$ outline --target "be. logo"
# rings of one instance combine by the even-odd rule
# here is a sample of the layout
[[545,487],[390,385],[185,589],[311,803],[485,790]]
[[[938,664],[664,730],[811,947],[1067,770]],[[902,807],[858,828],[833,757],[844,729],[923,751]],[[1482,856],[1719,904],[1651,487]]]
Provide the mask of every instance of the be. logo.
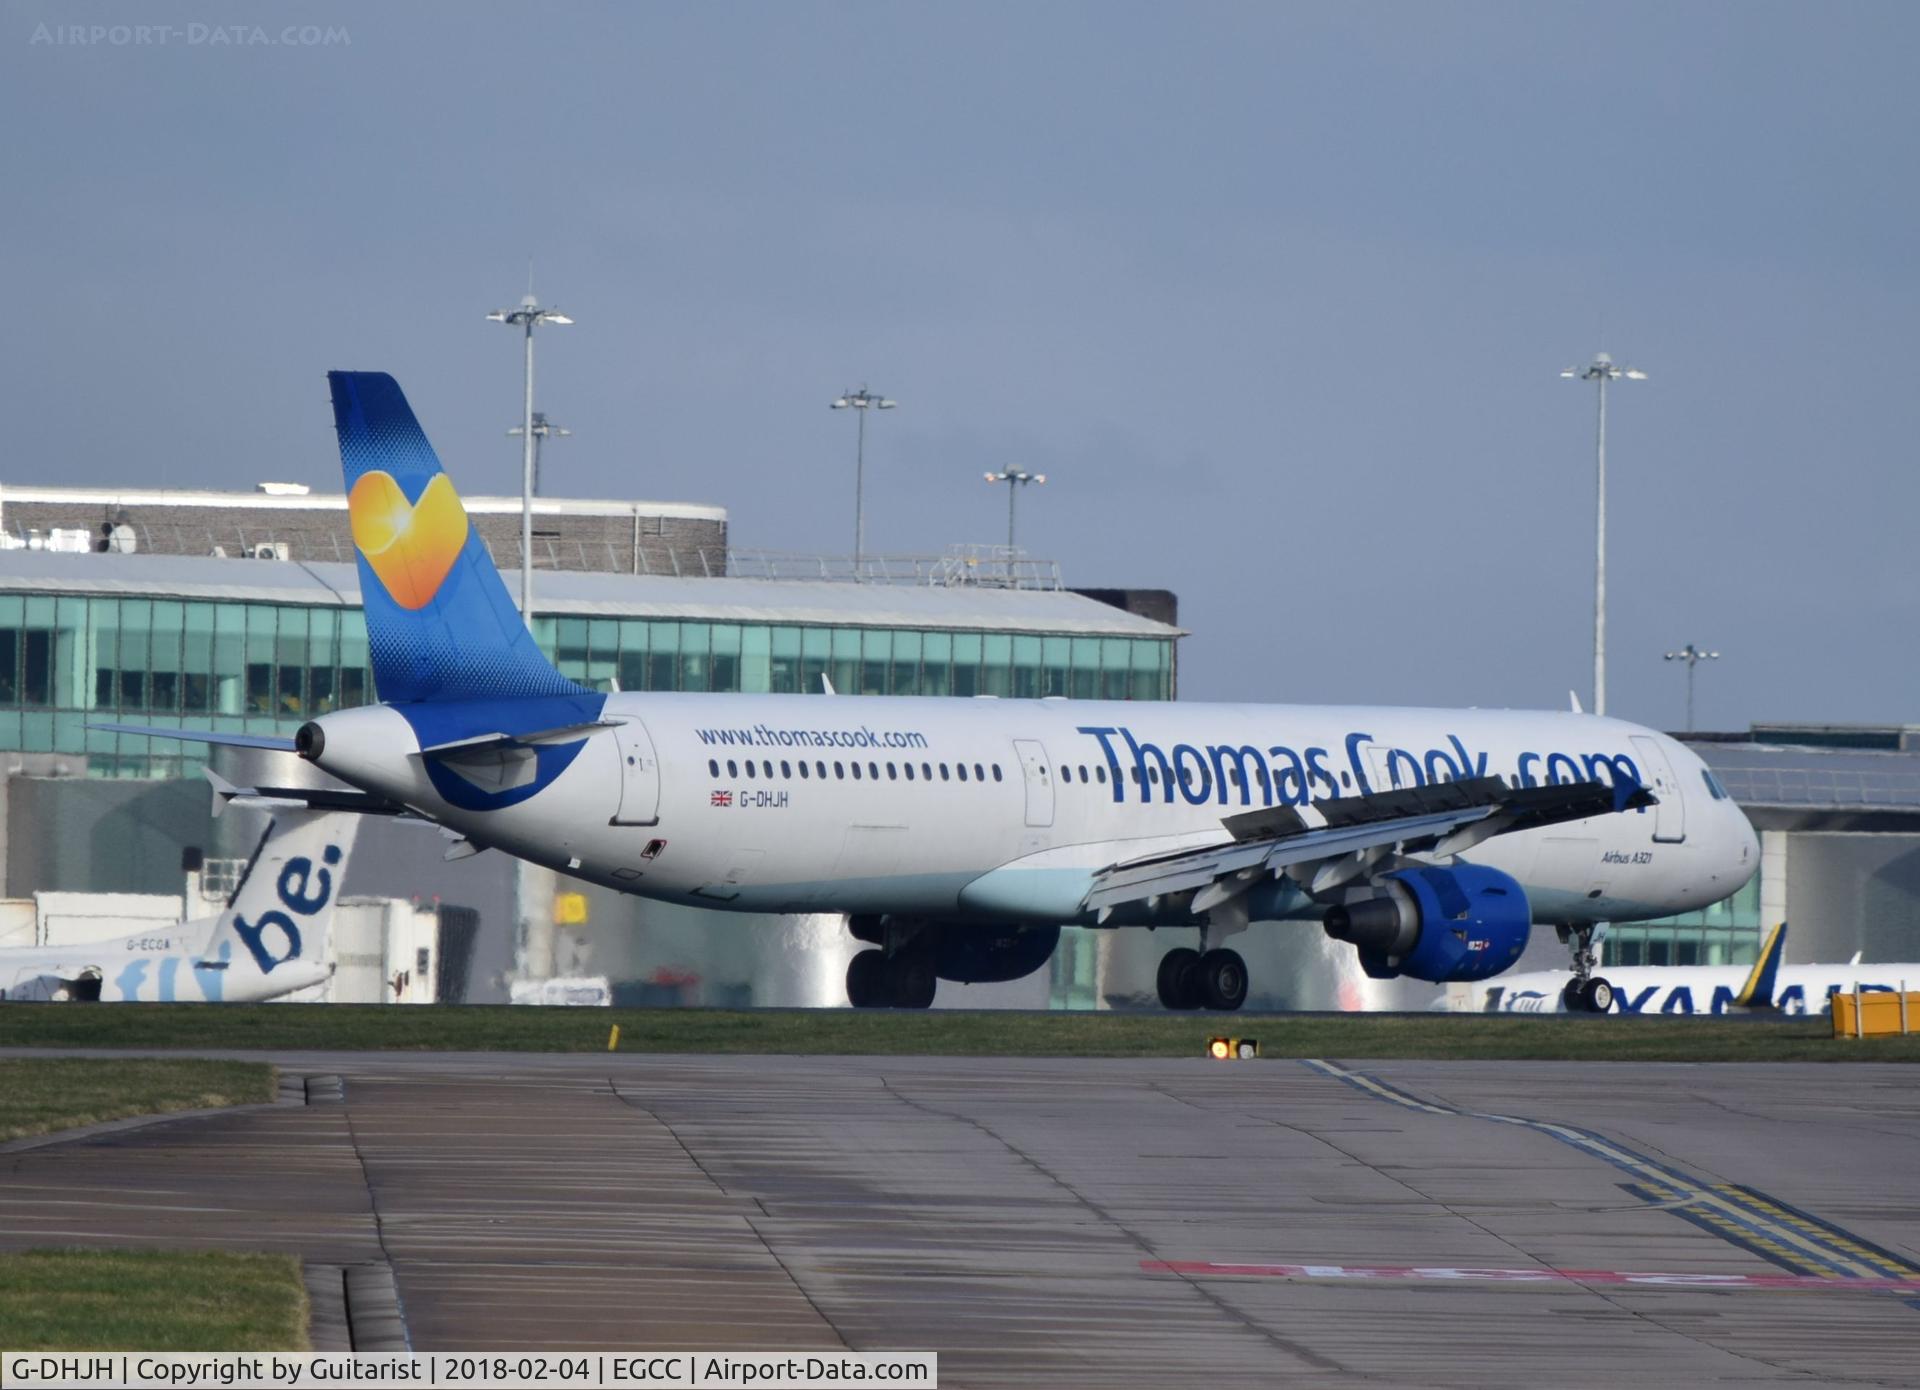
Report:
[[[283,865],[275,886],[280,902],[289,911],[267,910],[253,924],[236,915],[233,929],[264,975],[278,965],[300,957],[302,950],[302,935],[293,917],[311,917],[327,905],[334,889],[334,877],[327,867],[316,870],[311,859],[296,856]],[[270,928],[281,933],[286,950],[278,956],[271,954],[262,939]],[[326,865],[338,865],[343,855],[338,846],[329,845],[321,855]]]

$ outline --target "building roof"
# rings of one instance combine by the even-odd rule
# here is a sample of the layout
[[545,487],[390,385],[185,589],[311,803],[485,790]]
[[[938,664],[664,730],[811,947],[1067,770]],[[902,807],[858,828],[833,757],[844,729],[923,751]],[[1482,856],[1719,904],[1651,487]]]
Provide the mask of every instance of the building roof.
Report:
[[[172,489],[71,488],[6,485],[0,488],[0,509],[10,502],[42,504],[98,506],[104,511],[126,508],[228,508],[241,510],[345,512],[347,501],[344,493]],[[728,515],[724,507],[680,502],[536,497],[532,502],[535,515],[664,517],[725,522]],[[523,505],[520,496],[462,496],[461,502],[470,514],[520,513]],[[277,489],[288,485],[263,484]]]
[[[955,586],[949,587],[619,574],[540,570],[535,575],[535,608],[541,614],[614,618],[675,618],[702,621],[936,629],[1158,638],[1182,636],[1181,630],[1068,591]],[[144,554],[84,553],[0,550],[0,593],[95,595],[359,607],[359,576],[355,565]]]
[[1693,740],[1689,745],[1704,759],[1733,798],[1761,828],[1920,831],[1920,752],[1802,746],[1756,741]]

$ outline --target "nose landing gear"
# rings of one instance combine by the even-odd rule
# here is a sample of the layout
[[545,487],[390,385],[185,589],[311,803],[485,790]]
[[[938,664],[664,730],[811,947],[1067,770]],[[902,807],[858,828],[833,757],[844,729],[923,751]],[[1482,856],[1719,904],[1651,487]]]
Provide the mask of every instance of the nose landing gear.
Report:
[[1568,1012],[1606,1013],[1612,1009],[1615,990],[1607,979],[1593,974],[1599,962],[1595,947],[1605,938],[1605,923],[1576,923],[1557,927],[1558,936],[1571,952],[1574,977],[1564,986],[1561,997],[1562,1006]]

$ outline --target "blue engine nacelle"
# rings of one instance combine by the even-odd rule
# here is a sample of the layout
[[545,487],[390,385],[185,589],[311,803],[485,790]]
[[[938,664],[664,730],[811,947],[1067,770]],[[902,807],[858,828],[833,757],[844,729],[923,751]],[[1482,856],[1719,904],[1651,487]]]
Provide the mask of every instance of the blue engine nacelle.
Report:
[[1484,866],[1462,865],[1454,867],[1421,867],[1391,872],[1379,880],[1375,896],[1329,909],[1324,923],[1328,936],[1354,944],[1368,976],[1383,979],[1405,976],[1433,983],[1482,981],[1509,968],[1525,949],[1530,934],[1531,910],[1522,886],[1509,875]]
[[995,983],[1020,979],[1045,966],[1056,948],[1060,932],[1059,926],[981,926],[950,924],[935,928],[934,963],[939,979],[967,983]]

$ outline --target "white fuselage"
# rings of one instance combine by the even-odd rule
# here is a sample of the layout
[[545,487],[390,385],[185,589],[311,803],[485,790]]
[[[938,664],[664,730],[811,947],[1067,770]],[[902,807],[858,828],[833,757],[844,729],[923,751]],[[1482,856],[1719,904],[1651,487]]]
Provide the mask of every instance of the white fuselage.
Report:
[[[1644,966],[1606,968],[1597,972],[1614,988],[1611,1012],[1646,1014],[1721,1014],[1739,1009],[1736,1000],[1752,969],[1747,966]],[[1771,1006],[1788,1015],[1829,1013],[1834,993],[1890,993],[1920,987],[1920,963],[1861,964],[1837,963],[1780,967],[1774,986]],[[1572,972],[1546,971],[1509,975],[1463,989],[1461,1008],[1471,1011],[1540,1013],[1565,1012],[1562,994]]]
[[83,980],[99,980],[99,1002],[259,1002],[323,983],[332,973],[332,965],[320,960],[282,961],[270,976],[229,942],[223,942],[210,953],[206,948],[221,919],[209,918],[104,941],[0,951],[0,1001],[66,1002],[79,996]]
[[431,777],[414,728],[394,706],[375,706],[323,715],[321,768],[491,846],[642,897],[742,911],[888,913],[954,919],[1075,921],[1094,872],[1119,861],[1223,840],[1222,817],[1264,806],[1349,797],[1427,782],[1497,774],[1516,786],[1634,776],[1659,799],[1659,807],[1492,838],[1462,858],[1501,869],[1524,884],[1538,921],[1631,920],[1695,909],[1729,896],[1758,869],[1757,843],[1742,812],[1710,785],[1701,761],[1673,739],[1618,720],[1551,712],[974,699],[617,693],[606,697],[602,720],[556,772],[524,750],[443,764]]

